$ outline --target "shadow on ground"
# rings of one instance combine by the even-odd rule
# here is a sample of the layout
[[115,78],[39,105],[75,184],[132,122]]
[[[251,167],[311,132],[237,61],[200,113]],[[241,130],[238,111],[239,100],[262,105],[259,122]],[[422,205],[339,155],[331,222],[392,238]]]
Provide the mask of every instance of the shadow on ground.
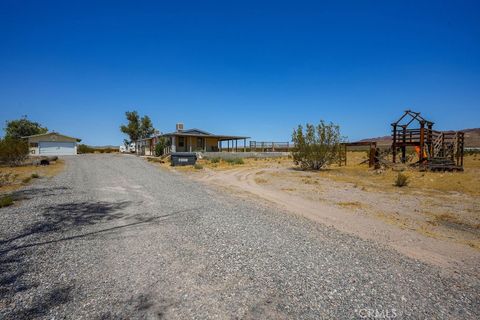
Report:
[[66,187],[31,187],[29,188],[12,192],[12,196],[13,196],[15,200],[26,200],[31,199],[37,197],[41,197],[58,196],[60,192],[68,195],[70,188]]
[[[28,276],[34,266],[32,256],[34,247],[39,244],[53,243],[60,240],[49,240],[53,236],[66,231],[72,231],[87,226],[123,218],[125,214],[121,210],[129,206],[130,202],[111,203],[107,202],[78,202],[76,203],[66,203],[44,208],[41,215],[41,220],[23,228],[16,234],[11,235],[7,238],[0,240],[0,310],[0,318],[11,319],[25,319],[38,317],[47,314],[49,309],[68,301],[71,287],[55,287],[47,293],[43,293],[25,305],[21,303],[13,303],[19,295],[36,288],[38,284]],[[44,241],[33,243],[31,239]]]
[[[120,202],[111,202],[99,201],[97,202],[82,202],[64,203],[43,208],[41,212],[41,219],[0,241],[0,319],[11,319],[34,318],[47,315],[50,309],[66,302],[70,299],[71,287],[55,287],[48,293],[40,293],[39,285],[29,274],[39,272],[39,266],[35,264],[35,254],[37,247],[64,241],[70,241],[87,237],[94,237],[122,229],[144,224],[158,223],[168,217],[191,212],[199,212],[199,208],[195,208],[171,212],[163,215],[150,216],[146,214],[128,215],[124,211],[133,203],[128,201]],[[106,223],[121,219],[129,222],[89,231],[83,227]],[[140,297],[139,300],[131,303],[137,311],[150,309],[149,304],[146,299]],[[37,297],[27,302],[18,302],[18,297],[25,294]],[[162,309],[157,313],[162,314]]]
[[47,207],[43,209],[42,220],[35,223],[25,228],[17,234],[5,239],[0,240],[0,245],[8,243],[31,236],[46,234],[57,231],[66,231],[80,227],[123,218],[125,214],[118,211],[126,208],[132,202],[124,202],[113,203],[107,202],[87,202],[65,203]]

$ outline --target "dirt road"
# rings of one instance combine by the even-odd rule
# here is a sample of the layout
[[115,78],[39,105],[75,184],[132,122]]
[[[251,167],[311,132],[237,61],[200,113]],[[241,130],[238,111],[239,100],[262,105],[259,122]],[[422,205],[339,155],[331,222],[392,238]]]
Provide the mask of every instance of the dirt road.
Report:
[[132,319],[241,318],[342,318],[372,318],[376,315],[393,318],[448,318],[479,319],[480,278],[461,274],[446,275],[438,268],[406,257],[373,242],[352,236],[315,222],[211,189],[171,172],[159,170],[139,158],[119,155],[85,155],[66,159],[66,170],[51,180],[44,179],[16,194],[22,199],[13,207],[0,209],[0,318]]

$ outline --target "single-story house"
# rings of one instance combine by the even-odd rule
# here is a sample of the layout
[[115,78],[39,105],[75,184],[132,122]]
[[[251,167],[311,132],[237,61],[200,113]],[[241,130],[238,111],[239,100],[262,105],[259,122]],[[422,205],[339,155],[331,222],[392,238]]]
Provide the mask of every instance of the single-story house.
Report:
[[155,147],[159,140],[162,137],[167,139],[170,146],[168,152],[216,152],[225,150],[230,151],[238,151],[238,140],[243,140],[243,147],[246,148],[246,140],[250,138],[245,136],[224,135],[214,134],[198,129],[184,129],[183,124],[182,123],[178,123],[174,132],[161,134],[148,138],[137,141],[137,154],[144,155],[154,155]]
[[31,155],[41,156],[43,155],[48,156],[77,155],[77,143],[82,140],[77,138],[67,136],[56,132],[50,132],[48,133],[35,135],[24,137],[28,142]]

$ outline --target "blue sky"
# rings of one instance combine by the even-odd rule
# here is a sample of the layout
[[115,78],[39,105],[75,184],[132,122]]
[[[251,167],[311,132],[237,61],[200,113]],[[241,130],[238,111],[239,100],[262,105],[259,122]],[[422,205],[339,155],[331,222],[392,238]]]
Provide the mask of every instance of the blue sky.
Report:
[[351,140],[388,134],[390,125],[407,107],[420,112],[437,123],[437,129],[459,129],[480,126],[480,1],[154,1],[150,2],[42,1],[0,0],[0,123],[25,115],[57,131],[82,138],[85,143],[96,145],[119,144],[124,140],[119,128],[126,110],[136,110],[151,117],[156,127],[162,131],[173,131],[176,122],[183,121],[186,127],[198,127],[214,133],[248,135],[257,140],[287,141],[296,124],[324,119],[340,124],[343,133]]

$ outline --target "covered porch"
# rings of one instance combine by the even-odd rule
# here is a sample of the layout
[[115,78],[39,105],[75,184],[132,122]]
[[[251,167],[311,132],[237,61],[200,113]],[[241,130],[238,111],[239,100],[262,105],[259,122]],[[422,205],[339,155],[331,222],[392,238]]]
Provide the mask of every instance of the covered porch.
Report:
[[170,142],[170,146],[171,152],[231,152],[246,151],[247,145],[247,140],[250,137],[239,136],[209,135],[189,134],[175,133],[177,134],[167,136]]

